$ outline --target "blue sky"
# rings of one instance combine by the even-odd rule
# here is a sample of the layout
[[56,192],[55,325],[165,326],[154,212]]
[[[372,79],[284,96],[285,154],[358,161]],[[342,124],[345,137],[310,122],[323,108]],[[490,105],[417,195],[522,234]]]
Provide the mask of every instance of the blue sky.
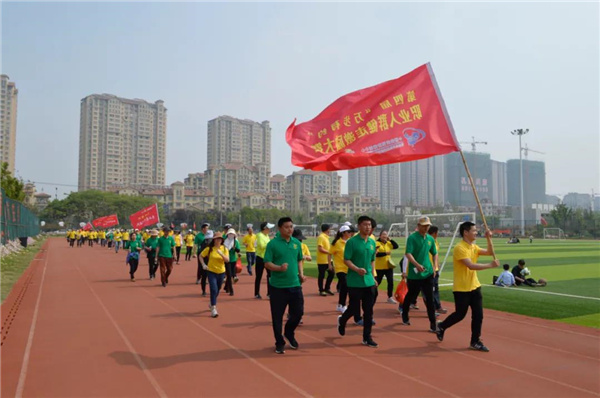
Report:
[[[488,141],[488,145],[477,148],[500,161],[518,157],[518,140],[509,133],[518,127],[531,129],[523,142],[544,154],[529,153],[529,159],[546,161],[547,193],[600,192],[599,3],[271,3],[20,3],[2,2],[2,73],[9,75],[19,90],[16,169],[25,180],[77,185],[80,99],[97,92],[150,101],[163,100],[168,109],[167,183],[182,180],[191,172],[204,172],[206,165],[206,128],[208,120],[221,115],[272,122],[272,173],[288,174],[298,169],[290,164],[291,152],[284,139],[285,129],[295,117],[300,122],[312,119],[327,105],[345,93],[400,76],[429,61],[432,65],[460,141]],[[37,185],[53,195],[56,185]],[[77,188],[59,185],[59,195]],[[343,191],[347,182],[344,171]]]

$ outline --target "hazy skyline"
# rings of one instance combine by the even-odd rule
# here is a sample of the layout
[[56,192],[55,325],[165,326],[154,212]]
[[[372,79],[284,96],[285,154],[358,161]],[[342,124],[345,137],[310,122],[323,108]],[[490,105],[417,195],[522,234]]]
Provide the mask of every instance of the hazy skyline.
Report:
[[[272,173],[290,174],[299,169],[290,164],[291,151],[285,140],[285,130],[294,118],[306,122],[341,95],[403,75],[428,61],[432,64],[459,141],[488,141],[476,148],[498,161],[519,158],[518,139],[509,133],[516,128],[530,128],[522,143],[545,155],[529,152],[529,159],[546,161],[547,194],[600,192],[599,3],[267,3],[2,3],[2,70],[19,89],[18,106],[16,169],[25,180],[60,183],[59,194],[77,189],[80,100],[88,95],[106,93],[153,102],[162,98],[167,108],[167,184],[182,180],[190,173],[206,170],[206,122],[222,114],[272,123]],[[54,195],[55,185],[37,184],[38,189]],[[347,192],[347,172],[343,172],[343,192]],[[462,144],[464,151],[471,150],[470,144]]]

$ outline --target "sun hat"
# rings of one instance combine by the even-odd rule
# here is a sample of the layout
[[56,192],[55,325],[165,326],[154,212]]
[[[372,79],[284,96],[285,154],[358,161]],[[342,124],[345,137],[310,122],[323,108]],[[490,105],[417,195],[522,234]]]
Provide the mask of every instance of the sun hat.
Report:
[[150,236],[158,236],[159,233],[158,230],[154,229],[153,228],[150,232]]
[[213,238],[213,240],[218,238],[223,239],[223,233],[219,231],[219,232],[214,233]]
[[418,224],[421,225],[431,225],[431,221],[430,221],[429,217],[425,216],[418,218]]
[[226,233],[226,235],[233,234],[237,237],[237,233],[236,233],[235,229],[231,228],[229,228]]

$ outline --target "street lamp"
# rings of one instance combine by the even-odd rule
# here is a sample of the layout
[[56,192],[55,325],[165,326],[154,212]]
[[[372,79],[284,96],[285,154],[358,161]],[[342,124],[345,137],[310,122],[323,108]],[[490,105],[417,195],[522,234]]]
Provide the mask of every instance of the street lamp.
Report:
[[518,129],[511,131],[511,135],[519,135],[519,148],[520,170],[520,209],[521,227],[521,231],[523,237],[525,234],[524,205],[524,200],[523,177],[523,171],[522,154],[523,148],[521,142],[522,136],[528,133],[530,129]]

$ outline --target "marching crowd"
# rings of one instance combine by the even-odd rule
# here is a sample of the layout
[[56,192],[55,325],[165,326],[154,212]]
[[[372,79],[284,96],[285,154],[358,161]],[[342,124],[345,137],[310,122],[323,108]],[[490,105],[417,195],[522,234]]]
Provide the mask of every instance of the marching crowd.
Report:
[[[298,349],[299,344],[295,338],[295,330],[302,321],[304,310],[304,297],[302,286],[305,280],[303,261],[313,261],[301,229],[294,228],[292,218],[285,217],[278,220],[277,225],[266,222],[261,223],[257,234],[249,224],[247,233],[241,238],[229,223],[220,231],[212,231],[208,223],[203,223],[197,233],[190,229],[183,233],[170,227],[140,231],[136,229],[84,230],[68,230],[66,239],[71,247],[98,244],[118,253],[120,248],[127,251],[126,262],[129,266],[130,281],[134,282],[141,255],[147,258],[150,280],[154,280],[159,270],[162,287],[167,287],[174,262],[179,265],[182,246],[186,248],[184,261],[191,261],[194,256],[197,263],[196,284],[200,285],[202,296],[206,296],[207,282],[209,288],[211,317],[218,317],[217,302],[220,290],[233,296],[238,273],[241,269],[241,246],[245,247],[247,273],[255,277],[254,299],[261,299],[261,282],[266,269],[267,291],[270,305],[276,353],[283,354],[287,345],[292,349]],[[370,347],[378,347],[372,336],[374,307],[378,296],[378,286],[385,277],[387,281],[387,302],[395,305],[393,280],[395,264],[391,259],[391,252],[400,246],[382,230],[377,238],[373,234],[376,221],[367,216],[360,216],[356,225],[346,222],[338,230],[330,243],[331,225],[323,224],[317,240],[316,260],[318,267],[317,285],[320,297],[338,295],[338,333],[344,337],[347,322],[352,318],[354,323],[363,327],[363,344]],[[460,227],[461,242],[455,246],[453,255],[455,312],[439,323],[435,318],[448,311],[441,307],[438,284],[439,275],[437,229],[427,217],[420,217],[415,231],[408,237],[401,268],[408,290],[402,304],[398,306],[403,326],[410,326],[410,309],[417,309],[417,298],[421,293],[427,312],[430,332],[436,334],[438,340],[443,341],[445,332],[464,318],[470,307],[472,314],[470,348],[479,351],[490,351],[480,340],[483,317],[481,287],[476,271],[499,266],[498,259],[487,263],[477,263],[480,256],[494,254],[489,242],[486,250],[476,245],[477,227],[471,222],[463,222]],[[332,291],[333,278],[337,276],[336,293]],[[282,321],[287,308],[287,322]],[[486,230],[486,237],[491,237],[491,232]]]

